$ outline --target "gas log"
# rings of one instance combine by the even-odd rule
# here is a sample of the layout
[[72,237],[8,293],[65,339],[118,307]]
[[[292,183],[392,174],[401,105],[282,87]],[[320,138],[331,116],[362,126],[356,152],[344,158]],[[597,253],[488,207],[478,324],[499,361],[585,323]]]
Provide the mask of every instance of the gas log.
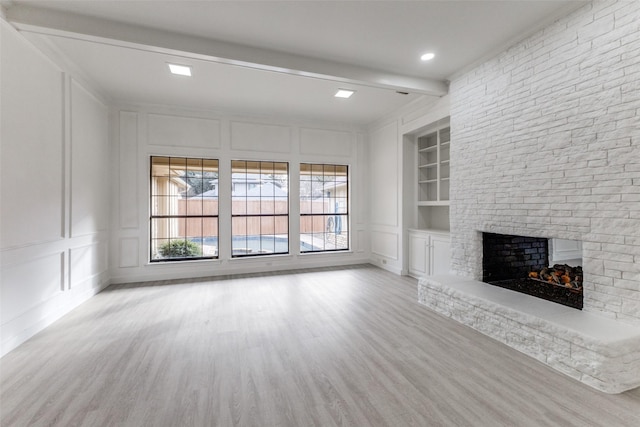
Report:
[[561,286],[578,291],[582,290],[583,275],[582,266],[572,267],[566,264],[556,264],[551,267],[544,268],[539,271],[533,271],[529,273],[528,277],[534,280],[549,283],[553,285]]

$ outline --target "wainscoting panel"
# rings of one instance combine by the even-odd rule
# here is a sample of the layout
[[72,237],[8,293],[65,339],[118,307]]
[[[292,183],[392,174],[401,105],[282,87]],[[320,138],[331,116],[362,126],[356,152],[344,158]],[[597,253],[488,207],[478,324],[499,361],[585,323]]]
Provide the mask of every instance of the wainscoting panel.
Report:
[[17,264],[2,267],[0,286],[2,297],[0,302],[2,325],[14,319],[23,313],[63,292],[64,264],[64,253],[60,252],[32,258]]
[[118,172],[119,182],[119,197],[120,227],[125,229],[130,228],[138,228],[138,194],[137,190],[138,148],[138,114],[134,112],[121,111],[119,115],[120,126],[119,141],[119,168]]
[[259,123],[241,122],[231,122],[231,148],[234,150],[245,150],[267,152],[286,153],[290,153],[292,145],[291,128],[288,126],[263,124]]
[[132,238],[121,238],[119,244],[119,268],[138,267],[139,263],[138,261],[139,253],[139,240],[136,236]]
[[372,246],[371,253],[395,260],[398,260],[398,235],[390,232],[385,232],[375,231],[371,233]]
[[365,252],[366,244],[365,245],[366,233],[362,230],[357,230],[355,234],[355,246],[353,249],[358,253],[363,253]]
[[350,132],[316,129],[302,128],[300,131],[300,153],[303,154],[325,155],[350,157],[352,153],[353,141],[353,134]]
[[219,120],[178,116],[173,115],[155,114],[150,113],[147,117],[148,123],[148,143],[151,145],[157,145],[174,147],[178,146],[182,147],[203,148],[220,148],[221,142],[221,129]]
[[109,200],[109,163],[105,159],[109,159],[108,128],[108,108],[93,95],[71,78],[71,232],[71,237],[75,237],[93,234],[99,231],[104,231],[108,228]]
[[63,223],[64,195],[64,157],[63,114],[64,98],[63,89],[64,73],[31,45],[6,23],[2,20],[1,80],[2,101],[0,135],[2,153],[0,166],[2,201],[0,237],[0,247],[6,248],[61,239],[64,235]]
[[90,245],[70,249],[69,263],[70,285],[72,289],[86,284],[86,282],[98,277],[99,275],[107,270],[107,247],[106,242],[97,242]]
[[398,202],[399,198],[398,185],[399,170],[398,172],[397,125],[395,121],[371,133],[370,191],[372,208],[370,213],[371,223],[378,225],[397,226],[399,221],[398,214]]

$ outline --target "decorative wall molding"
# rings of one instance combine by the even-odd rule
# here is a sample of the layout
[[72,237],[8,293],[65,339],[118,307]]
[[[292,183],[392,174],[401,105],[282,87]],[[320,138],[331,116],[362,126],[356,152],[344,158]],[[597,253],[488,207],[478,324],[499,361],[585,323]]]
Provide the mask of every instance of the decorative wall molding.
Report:
[[289,153],[292,149],[292,134],[291,127],[282,125],[260,123],[239,121],[231,121],[231,138],[230,145],[232,150],[250,151],[257,152]]
[[394,260],[398,260],[399,256],[398,236],[397,233],[377,231],[371,231],[371,254],[377,255]]
[[354,137],[353,132],[338,131],[322,129],[300,128],[300,153],[303,155],[325,155],[330,152],[332,156],[340,156],[348,158],[352,155],[352,147],[354,143]]
[[399,186],[400,180],[399,176],[398,147],[398,131],[397,122],[394,121],[370,133],[370,177],[369,182],[370,188],[369,192],[371,204],[370,217],[371,224],[382,225],[397,227],[399,223]]
[[[0,21],[2,36],[1,62],[2,122],[1,128],[3,193],[0,216],[2,221],[1,291],[1,354],[5,354],[74,308],[108,284],[108,220],[111,194],[109,190],[111,147],[109,141],[108,110],[103,101],[90,89],[84,86],[62,66],[36,48],[4,21]],[[96,262],[87,262],[80,248],[87,245],[89,254],[95,248],[100,255]],[[84,280],[91,281],[93,286],[76,286]]]
[[174,147],[179,146],[186,147],[212,149],[220,148],[221,144],[221,125],[220,120],[205,118],[183,116],[153,113],[147,114],[147,123],[148,145],[170,146]]
[[[2,145],[2,217],[0,233],[0,246],[4,249],[53,241],[65,237],[64,222],[64,185],[65,173],[63,160],[65,145],[64,132],[65,74],[59,67],[37,50],[8,24],[1,20],[2,42],[2,125],[0,129]],[[24,212],[47,213],[36,217]],[[30,82],[26,86],[19,82]]]
[[20,263],[9,266],[3,266],[1,283],[2,297],[0,304],[1,308],[2,324],[6,323],[63,292],[64,288],[64,252],[58,252],[25,259]]
[[118,267],[121,268],[138,267],[139,263],[138,261],[139,255],[139,237],[128,237],[126,238],[119,238],[119,248],[118,252],[119,256],[119,260]]
[[94,94],[72,78],[70,78],[70,136],[70,156],[69,175],[70,179],[69,194],[70,207],[69,212],[69,236],[74,238],[108,230],[109,225],[109,176],[110,164],[105,160],[110,158],[110,153],[108,139],[108,107]]
[[70,288],[74,288],[80,286],[102,274],[108,270],[108,250],[106,241],[100,241],[88,245],[70,248],[69,253],[69,278]]
[[124,111],[119,111],[119,160],[118,175],[119,189],[118,193],[119,197],[119,224],[121,228],[129,228],[136,229],[139,227],[138,220],[138,185],[137,180],[138,150],[138,116],[137,112]]

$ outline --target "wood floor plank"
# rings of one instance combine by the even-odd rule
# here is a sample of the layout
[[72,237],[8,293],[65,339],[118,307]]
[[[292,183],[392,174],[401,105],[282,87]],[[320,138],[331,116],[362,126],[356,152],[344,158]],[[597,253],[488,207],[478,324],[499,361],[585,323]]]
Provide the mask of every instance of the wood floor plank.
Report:
[[47,426],[389,426],[640,426],[640,388],[618,395],[605,395],[473,330],[437,314],[417,303],[416,281],[369,266],[347,267],[176,281],[162,281],[111,286],[0,360],[0,427]]

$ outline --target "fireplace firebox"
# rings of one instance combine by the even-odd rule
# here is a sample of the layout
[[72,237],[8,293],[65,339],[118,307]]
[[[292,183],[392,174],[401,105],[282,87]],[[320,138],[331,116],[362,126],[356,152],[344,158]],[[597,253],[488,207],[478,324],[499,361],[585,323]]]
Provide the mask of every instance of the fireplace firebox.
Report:
[[582,270],[580,266],[557,263],[552,266],[549,265],[549,239],[536,237],[483,233],[483,282],[526,294],[578,309],[582,309],[583,305]]

